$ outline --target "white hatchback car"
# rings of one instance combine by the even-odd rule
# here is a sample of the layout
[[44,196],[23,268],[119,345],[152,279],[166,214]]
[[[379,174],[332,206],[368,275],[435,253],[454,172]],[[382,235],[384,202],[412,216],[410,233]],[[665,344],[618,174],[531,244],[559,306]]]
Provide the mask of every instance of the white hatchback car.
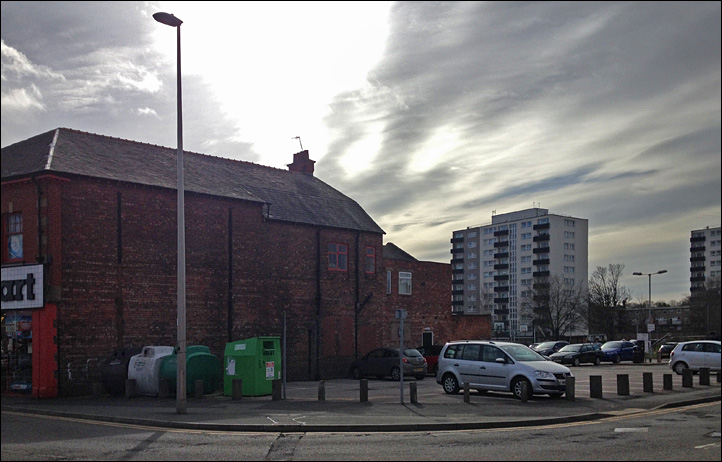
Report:
[[508,342],[492,341],[468,340],[447,343],[439,354],[436,381],[442,385],[446,394],[457,394],[467,381],[470,388],[483,393],[491,390],[511,392],[518,398],[522,398],[522,383],[527,382],[527,388],[531,394],[547,394],[552,397],[560,397],[566,392],[566,379],[573,376],[569,368],[551,361],[522,344]]
[[679,342],[670,354],[669,365],[677,374],[682,375],[685,369],[691,369],[694,373],[705,367],[712,371],[721,371],[722,345],[720,341],[712,340],[696,340],[696,341]]

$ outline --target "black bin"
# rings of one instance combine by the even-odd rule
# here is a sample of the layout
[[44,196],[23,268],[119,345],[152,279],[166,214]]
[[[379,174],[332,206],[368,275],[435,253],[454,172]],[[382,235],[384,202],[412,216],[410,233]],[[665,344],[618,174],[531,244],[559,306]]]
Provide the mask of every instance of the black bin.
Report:
[[100,372],[101,380],[106,391],[112,395],[116,396],[125,394],[125,382],[127,378],[128,366],[130,359],[134,356],[142,352],[143,347],[133,347],[114,351],[109,357],[102,361],[100,368]]
[[634,342],[636,346],[633,352],[633,363],[644,363],[645,353],[645,340],[636,340]]

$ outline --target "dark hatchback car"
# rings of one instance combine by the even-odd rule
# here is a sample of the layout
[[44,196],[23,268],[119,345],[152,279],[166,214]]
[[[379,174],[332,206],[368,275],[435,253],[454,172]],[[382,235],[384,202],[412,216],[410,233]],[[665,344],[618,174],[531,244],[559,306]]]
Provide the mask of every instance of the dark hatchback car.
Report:
[[555,353],[565,346],[569,345],[569,342],[565,341],[547,341],[536,345],[536,346],[531,349],[544,356],[549,356],[554,353]]
[[619,363],[621,361],[634,361],[634,353],[636,349],[636,344],[630,341],[609,341],[600,346],[605,355],[604,361],[615,363]]
[[445,345],[431,345],[427,347],[422,346],[415,348],[423,355],[427,362],[428,373],[436,375],[438,368],[438,356]]
[[564,347],[557,352],[548,357],[550,359],[558,363],[567,364],[574,366],[578,366],[583,363],[591,363],[595,365],[600,365],[605,356],[602,350],[596,345],[589,343],[582,344],[571,344]]
[[670,358],[670,353],[673,351],[677,344],[677,342],[667,342],[660,346],[659,351],[661,359],[662,358]]
[[400,360],[398,348],[388,347],[382,347],[371,351],[362,357],[353,361],[349,367],[350,374],[353,378],[359,380],[365,377],[376,377],[380,379],[389,376],[394,380],[398,381],[401,377],[400,363],[403,361],[403,372],[404,376],[413,376],[418,380],[424,380],[428,370],[426,360],[417,349],[404,349],[404,357]]

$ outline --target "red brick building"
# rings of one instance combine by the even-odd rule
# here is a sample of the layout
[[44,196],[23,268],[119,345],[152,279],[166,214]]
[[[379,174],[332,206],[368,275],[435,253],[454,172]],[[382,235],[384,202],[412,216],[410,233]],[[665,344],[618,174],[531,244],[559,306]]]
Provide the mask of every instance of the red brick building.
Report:
[[[188,152],[184,154],[186,247],[187,345],[205,345],[221,359],[227,342],[258,336],[281,336],[286,317],[287,379],[310,380],[346,376],[349,361],[382,343],[398,343],[393,310],[404,307],[410,314],[404,330],[413,347],[421,343],[421,332],[428,328],[442,341],[469,336],[480,338],[490,334],[488,321],[452,319],[450,308],[450,265],[384,257],[383,231],[357,203],[312,175],[315,164],[305,150],[296,154],[286,170]],[[88,393],[99,362],[115,351],[148,345],[176,345],[177,272],[176,150],[62,128],[2,148],[2,280],[3,352],[12,368],[5,382],[24,383],[19,364],[32,361],[32,394],[39,397]],[[400,295],[392,279],[397,271],[411,275],[411,293]],[[18,329],[31,321],[31,331]]]

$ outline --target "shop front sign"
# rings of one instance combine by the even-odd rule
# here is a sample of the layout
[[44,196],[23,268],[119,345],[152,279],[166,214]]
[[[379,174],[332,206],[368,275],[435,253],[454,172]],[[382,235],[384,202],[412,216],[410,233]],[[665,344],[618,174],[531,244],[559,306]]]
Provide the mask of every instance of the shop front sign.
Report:
[[44,302],[43,291],[43,265],[27,265],[2,268],[2,299],[1,297],[2,310],[37,308],[43,307]]

